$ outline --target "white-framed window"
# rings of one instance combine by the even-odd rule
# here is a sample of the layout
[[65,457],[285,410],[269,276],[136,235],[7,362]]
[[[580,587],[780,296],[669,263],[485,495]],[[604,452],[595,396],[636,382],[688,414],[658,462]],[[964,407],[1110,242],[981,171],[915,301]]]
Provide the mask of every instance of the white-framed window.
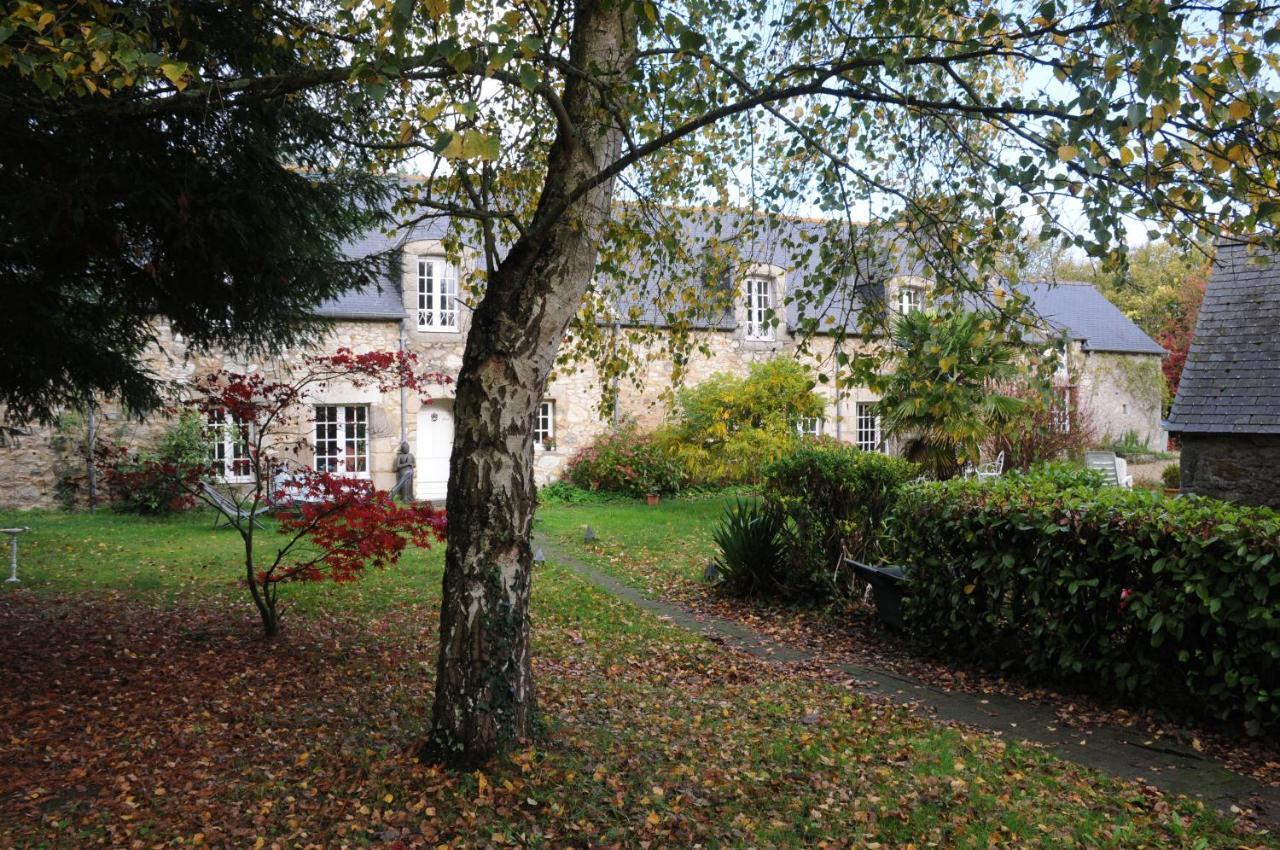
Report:
[[205,426],[205,432],[208,445],[210,465],[218,477],[229,483],[241,483],[253,480],[253,471],[249,451],[249,427],[235,419],[226,409],[220,407],[208,411]]
[[817,437],[821,436],[823,423],[823,419],[820,417],[803,417],[799,418],[796,424],[797,431],[801,436]]
[[922,309],[923,303],[923,296],[922,291],[917,287],[903,286],[898,288],[898,309],[899,313],[904,315]]
[[1064,385],[1055,385],[1052,390],[1053,396],[1049,413],[1051,426],[1060,433],[1069,433],[1071,429],[1071,387]]
[[770,341],[774,339],[774,328],[769,319],[769,313],[772,308],[772,280],[764,277],[748,277],[745,283],[746,303],[746,339]]
[[875,402],[857,402],[855,410],[855,431],[856,443],[859,448],[866,451],[881,451],[881,428],[880,417],[875,411]]
[[417,260],[417,328],[422,331],[453,332],[458,331],[458,269],[441,257],[419,256]]
[[363,477],[369,475],[369,409],[367,405],[318,405],[315,409],[315,470]]
[[533,435],[535,447],[550,450],[554,448],[555,430],[555,400],[545,400],[540,403],[535,419]]

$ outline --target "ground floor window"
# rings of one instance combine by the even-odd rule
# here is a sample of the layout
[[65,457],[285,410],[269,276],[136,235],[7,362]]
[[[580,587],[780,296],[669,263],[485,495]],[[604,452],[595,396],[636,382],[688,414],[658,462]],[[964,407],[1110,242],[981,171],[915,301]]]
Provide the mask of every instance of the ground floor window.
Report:
[[209,463],[216,475],[223,480],[232,483],[252,481],[253,473],[249,452],[249,429],[224,408],[215,408],[208,412],[205,425],[205,432],[208,443]]
[[1068,386],[1054,386],[1053,391],[1053,397],[1050,410],[1050,423],[1055,430],[1061,433],[1069,433],[1071,429],[1072,407],[1072,388]]
[[368,421],[369,411],[368,405],[320,405],[316,407],[315,428],[315,467],[316,471],[355,475],[367,475],[369,471]]
[[868,451],[881,451],[881,429],[880,418],[875,409],[876,402],[857,402],[856,407],[856,443],[859,448]]
[[817,437],[821,436],[823,421],[821,417],[801,417],[796,424],[797,431],[801,436]]
[[555,400],[545,400],[540,403],[535,420],[534,431],[534,445],[545,450],[554,449],[555,433]]

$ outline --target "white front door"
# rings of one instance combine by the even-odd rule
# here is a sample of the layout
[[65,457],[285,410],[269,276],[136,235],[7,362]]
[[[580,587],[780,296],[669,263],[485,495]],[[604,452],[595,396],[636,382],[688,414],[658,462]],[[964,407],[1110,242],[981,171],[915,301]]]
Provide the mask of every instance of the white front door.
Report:
[[417,430],[415,496],[420,499],[444,503],[449,473],[449,464],[454,434],[452,402],[437,400],[424,405],[419,409]]

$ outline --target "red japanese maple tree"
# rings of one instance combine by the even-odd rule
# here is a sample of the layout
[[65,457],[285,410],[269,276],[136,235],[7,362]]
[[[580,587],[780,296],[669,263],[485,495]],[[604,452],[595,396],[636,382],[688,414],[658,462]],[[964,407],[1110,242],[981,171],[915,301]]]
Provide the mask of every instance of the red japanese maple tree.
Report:
[[[184,403],[220,427],[231,429],[235,456],[222,459],[223,472],[232,469],[246,482],[240,490],[220,488],[206,480],[191,483],[194,494],[225,514],[244,542],[246,582],[268,638],[277,634],[280,626],[279,590],[285,582],[322,580],[353,581],[366,569],[394,565],[409,544],[425,548],[445,538],[445,513],[426,504],[397,503],[388,492],[376,489],[371,482],[296,463],[296,456],[308,445],[307,430],[298,426],[308,414],[307,397],[337,380],[357,389],[372,387],[382,392],[403,389],[422,391],[428,384],[451,382],[447,374],[419,370],[416,355],[404,351],[355,353],[344,348],[331,355],[305,357],[300,368],[287,371],[280,377],[220,370],[194,380],[193,393]],[[269,508],[279,509],[278,532],[285,538],[269,559],[260,557],[256,545],[257,516]]]
[[1162,363],[1167,391],[1167,398],[1170,402],[1176,394],[1194,335],[1195,327],[1207,287],[1207,275],[1197,274],[1185,279],[1177,295],[1175,312],[1165,322],[1156,339],[1169,353]]

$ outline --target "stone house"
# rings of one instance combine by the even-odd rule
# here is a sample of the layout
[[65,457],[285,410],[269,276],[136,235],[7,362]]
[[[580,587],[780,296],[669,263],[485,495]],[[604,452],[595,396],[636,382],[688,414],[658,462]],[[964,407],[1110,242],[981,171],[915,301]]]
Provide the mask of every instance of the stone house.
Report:
[[1273,255],[1252,255],[1246,247],[1220,245],[1175,399],[1166,426],[1181,438],[1181,488],[1186,492],[1280,508],[1280,264]]
[[[701,314],[686,329],[692,343],[680,377],[689,386],[717,372],[743,373],[751,363],[778,356],[796,357],[816,371],[833,372],[837,344],[848,354],[877,343],[853,336],[839,343],[830,330],[838,323],[853,329],[859,311],[874,305],[902,311],[927,306],[930,283],[917,268],[886,269],[855,297],[835,295],[820,299],[805,312],[785,298],[812,275],[817,253],[793,263],[783,240],[755,237],[736,245],[738,261],[724,282],[727,295],[719,309]],[[399,270],[379,288],[353,292],[318,309],[333,325],[319,349],[393,350],[401,346],[416,353],[426,367],[457,375],[469,326],[468,277],[476,255],[445,251],[446,225],[437,221],[391,237],[375,232],[350,250],[357,255],[393,250]],[[1131,430],[1160,448],[1160,348],[1090,286],[1031,284],[1025,289],[1045,321],[1045,335],[1066,336],[1068,356],[1060,366],[1060,382],[1068,405],[1087,405],[1114,436]],[[668,414],[675,366],[662,341],[667,330],[661,285],[698,278],[665,270],[606,304],[610,332],[647,331],[649,337],[639,343],[640,379],[616,384],[617,403],[608,414],[601,413],[602,379],[594,364],[564,360],[553,375],[535,423],[535,470],[541,483],[555,479],[571,456],[619,421],[635,421],[642,429],[658,425]],[[386,394],[334,384],[307,400],[314,409],[299,462],[369,478],[382,489],[394,485],[393,462],[399,441],[407,439],[417,459],[416,496],[436,500],[444,497],[453,432],[451,385],[439,385],[419,394]],[[0,508],[55,506],[60,481],[80,471],[83,422],[70,412],[60,427],[37,429],[0,447]],[[873,408],[876,397],[869,389],[830,381],[815,387],[828,403],[823,418],[798,424],[806,432],[826,434],[870,450],[889,450]],[[219,368],[268,372],[289,367],[303,352],[284,352],[273,360],[246,364],[230,353],[190,355],[179,340],[161,329],[149,366],[157,376],[179,387],[196,375]],[[169,426],[163,418],[129,421],[107,404],[99,415],[98,432],[106,439],[133,445],[146,443]],[[229,483],[236,483],[234,429],[210,423],[211,454],[225,464]]]

